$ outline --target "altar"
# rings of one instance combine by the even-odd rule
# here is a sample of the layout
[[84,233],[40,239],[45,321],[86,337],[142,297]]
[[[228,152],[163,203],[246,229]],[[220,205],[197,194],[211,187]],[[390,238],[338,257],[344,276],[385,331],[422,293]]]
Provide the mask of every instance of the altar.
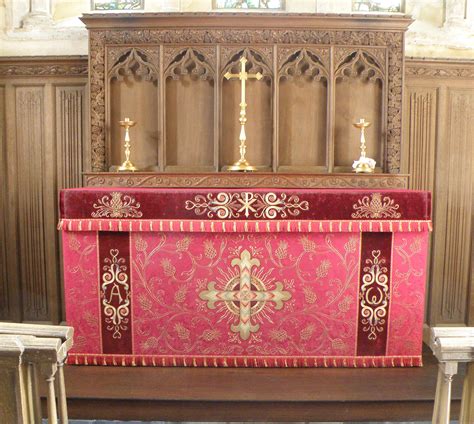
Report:
[[63,190],[60,199],[67,323],[76,329],[75,344],[68,363],[86,365],[231,367],[379,367],[420,366],[428,236],[431,229],[431,201],[429,192],[406,190],[340,189],[203,189],[86,188]]

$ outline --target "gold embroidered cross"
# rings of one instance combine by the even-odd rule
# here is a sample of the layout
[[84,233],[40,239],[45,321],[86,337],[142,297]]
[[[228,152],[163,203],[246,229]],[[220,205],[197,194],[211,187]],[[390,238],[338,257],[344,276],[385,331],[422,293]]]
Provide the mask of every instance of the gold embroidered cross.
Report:
[[249,250],[245,250],[241,253],[240,258],[234,258],[231,263],[232,267],[239,266],[239,275],[229,280],[223,290],[219,290],[215,288],[215,282],[209,282],[208,289],[200,293],[200,298],[207,301],[207,305],[209,309],[216,309],[216,302],[223,302],[228,310],[234,315],[239,316],[239,323],[231,325],[231,331],[240,334],[241,339],[246,340],[250,337],[251,333],[256,333],[261,325],[252,323],[252,318],[254,318],[266,307],[269,302],[274,302],[276,311],[282,309],[284,302],[291,298],[291,293],[284,290],[284,285],[280,282],[275,282],[275,289],[271,290],[267,289],[264,282],[253,273],[253,267],[260,267],[260,261],[256,258],[252,258]]
[[243,55],[240,60],[241,68],[240,73],[235,74],[228,72],[223,76],[228,80],[235,78],[239,78],[241,82],[241,91],[240,114],[239,120],[241,127],[239,139],[240,143],[239,149],[240,151],[240,159],[235,163],[226,169],[230,171],[242,171],[240,172],[256,171],[255,167],[249,164],[245,157],[246,153],[246,138],[245,125],[247,120],[246,115],[246,81],[249,79],[254,79],[261,80],[264,76],[259,72],[253,74],[246,72],[246,66],[247,60]]

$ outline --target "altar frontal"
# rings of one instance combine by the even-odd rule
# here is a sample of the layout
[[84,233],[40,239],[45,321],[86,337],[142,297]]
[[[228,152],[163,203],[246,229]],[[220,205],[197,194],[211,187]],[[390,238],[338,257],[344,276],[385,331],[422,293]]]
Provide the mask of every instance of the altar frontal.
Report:
[[62,190],[60,199],[67,323],[75,328],[75,345],[69,356],[68,363],[82,365],[231,367],[389,367],[421,365],[422,334],[428,239],[431,228],[431,201],[429,192],[407,190],[283,189],[134,189],[104,188]]

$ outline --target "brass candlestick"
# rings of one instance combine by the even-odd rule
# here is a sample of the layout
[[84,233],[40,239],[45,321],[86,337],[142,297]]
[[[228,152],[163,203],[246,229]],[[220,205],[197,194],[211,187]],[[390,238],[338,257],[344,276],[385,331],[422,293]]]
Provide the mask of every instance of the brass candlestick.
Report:
[[354,171],[357,173],[373,173],[375,169],[376,162],[374,159],[366,157],[366,150],[365,129],[371,125],[371,123],[366,121],[362,117],[359,122],[353,123],[353,126],[360,129],[361,134],[360,135],[360,158],[354,162],[352,166]]
[[124,143],[125,151],[125,160],[122,164],[118,169],[118,171],[124,172],[133,172],[137,170],[130,160],[131,148],[129,130],[132,127],[136,125],[136,121],[132,121],[127,116],[123,121],[119,121],[121,127],[125,127],[125,140],[124,138],[125,144]]
[[228,80],[232,78],[239,78],[241,82],[241,91],[240,114],[239,120],[241,127],[239,139],[240,143],[239,149],[240,153],[240,159],[231,166],[226,167],[226,170],[240,172],[249,172],[256,171],[255,167],[249,164],[245,157],[247,148],[246,143],[246,138],[245,125],[247,120],[246,115],[246,82],[250,77],[259,80],[263,79],[263,75],[259,72],[252,74],[246,72],[246,67],[247,59],[243,56],[240,60],[241,70],[238,74],[233,74],[228,72],[223,76]]

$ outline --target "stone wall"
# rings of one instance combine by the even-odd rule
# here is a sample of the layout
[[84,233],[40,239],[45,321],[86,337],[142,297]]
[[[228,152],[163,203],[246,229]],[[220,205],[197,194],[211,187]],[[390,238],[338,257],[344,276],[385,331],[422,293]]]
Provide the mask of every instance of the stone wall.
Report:
[[[88,50],[86,30],[78,18],[83,12],[90,12],[90,0],[0,0],[0,56],[54,55],[86,55]],[[405,0],[405,11],[416,19],[407,33],[406,48],[406,55],[416,57],[470,59],[474,59],[474,0]],[[286,0],[286,11],[292,12],[351,13],[351,0]],[[187,11],[212,11],[212,0],[145,0],[145,11],[154,12]]]

